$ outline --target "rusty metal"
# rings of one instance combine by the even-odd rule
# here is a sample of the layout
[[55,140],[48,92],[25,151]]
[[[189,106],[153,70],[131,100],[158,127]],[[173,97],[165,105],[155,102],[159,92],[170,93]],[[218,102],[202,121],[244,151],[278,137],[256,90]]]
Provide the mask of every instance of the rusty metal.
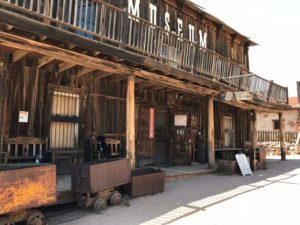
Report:
[[164,191],[165,177],[165,173],[162,171],[151,168],[144,168],[140,169],[137,169],[132,171],[132,180],[131,184],[127,186],[127,189],[132,197],[136,197],[149,195],[159,193]]
[[130,164],[128,159],[112,159],[107,161],[100,161],[89,163],[85,163],[76,165],[73,171],[72,178],[72,190],[79,194],[90,193],[97,193],[111,188],[120,186],[124,184],[130,183],[131,178],[130,169]]
[[41,165],[39,166],[32,166],[25,168],[0,168],[0,215],[3,215],[18,212],[24,210],[46,205],[56,202],[56,165]]

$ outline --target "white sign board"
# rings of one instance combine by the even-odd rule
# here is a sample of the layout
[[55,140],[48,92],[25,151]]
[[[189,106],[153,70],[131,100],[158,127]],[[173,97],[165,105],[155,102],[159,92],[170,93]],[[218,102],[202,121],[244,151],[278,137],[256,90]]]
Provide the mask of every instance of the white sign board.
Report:
[[187,126],[187,115],[175,115],[174,121],[174,125],[177,126]]
[[28,114],[30,114],[26,111],[19,111],[19,122],[22,123],[28,123]]
[[252,172],[248,162],[245,154],[236,154],[235,157],[239,166],[240,169],[243,176],[250,175],[252,175]]

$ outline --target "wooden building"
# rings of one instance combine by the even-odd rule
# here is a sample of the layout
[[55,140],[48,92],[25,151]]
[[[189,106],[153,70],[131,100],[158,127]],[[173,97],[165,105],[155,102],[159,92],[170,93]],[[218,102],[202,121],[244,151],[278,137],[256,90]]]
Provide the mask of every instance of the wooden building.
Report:
[[121,140],[120,155],[129,157],[133,167],[157,164],[179,165],[188,164],[194,161],[209,162],[210,168],[215,166],[215,150],[244,148],[244,141],[255,141],[255,111],[283,112],[288,106],[288,92],[286,88],[264,79],[250,72],[248,50],[255,43],[191,2],[186,0],[50,0],[0,0],[0,118],[1,152],[7,156],[7,142],[12,141],[30,139],[46,140],[47,149],[54,154],[53,160],[62,168],[82,160],[84,141],[92,135],[101,135]]

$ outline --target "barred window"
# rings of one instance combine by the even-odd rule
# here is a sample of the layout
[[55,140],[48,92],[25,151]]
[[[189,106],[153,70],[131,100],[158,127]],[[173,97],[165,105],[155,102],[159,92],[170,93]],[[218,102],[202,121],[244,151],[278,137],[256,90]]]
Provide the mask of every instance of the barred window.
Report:
[[78,144],[78,139],[79,117],[79,94],[73,94],[69,93],[54,91],[52,98],[51,118],[50,137],[50,148],[54,149],[71,150],[77,150]]

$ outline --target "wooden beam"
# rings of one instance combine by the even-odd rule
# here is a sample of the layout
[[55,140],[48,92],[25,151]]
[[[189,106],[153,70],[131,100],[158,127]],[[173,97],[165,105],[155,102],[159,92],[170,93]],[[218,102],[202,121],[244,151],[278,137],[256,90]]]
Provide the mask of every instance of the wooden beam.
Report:
[[221,94],[221,99],[224,101],[245,101],[252,100],[254,99],[254,95],[249,91],[244,91],[240,92],[226,92]]
[[95,69],[87,68],[80,68],[79,70],[78,68],[77,76],[80,77],[84,76],[85,75],[94,71],[95,71]]
[[90,96],[103,97],[104,98],[113,100],[126,101],[126,98],[122,98],[113,96],[104,95],[96,93],[90,93]]
[[251,155],[250,161],[251,167],[254,170],[256,167],[255,163],[256,157],[255,158],[256,151],[255,153],[258,139],[257,132],[257,114],[255,110],[254,109],[251,113],[251,122],[252,144],[252,148],[251,150],[253,151]]
[[12,62],[14,63],[20,60],[28,54],[28,52],[22,50],[18,50],[14,52],[12,56]]
[[214,121],[214,101],[212,97],[208,97],[208,119],[208,167],[211,168],[215,168],[215,140]]
[[50,57],[73,64],[91,68],[110,73],[112,72],[127,73],[128,69],[124,68],[124,66],[97,58],[85,55],[53,46],[43,43],[21,37],[3,32],[0,31],[0,45],[19,49],[25,51],[38,53]]
[[12,30],[14,27],[15,26],[7,25],[8,24],[4,25],[5,29],[8,31]]
[[110,77],[110,81],[113,83],[117,83],[128,78],[127,77],[126,75],[117,75],[119,76],[115,75],[117,76]]
[[136,163],[135,138],[135,77],[131,75],[128,78],[127,91],[126,112],[126,143],[127,157],[130,161],[132,170],[136,167]]
[[188,83],[161,75],[146,71],[140,71],[135,71],[133,74],[137,76],[153,82],[165,87],[173,88],[173,89],[182,91],[195,94],[198,95],[206,96],[208,95],[212,96],[216,96],[220,94],[220,92],[215,90]]
[[280,130],[280,143],[281,159],[282,161],[286,160],[285,143],[285,121],[284,123],[283,113],[279,113]]
[[44,56],[38,59],[37,68],[40,68],[52,61],[55,59],[52,57]]
[[145,81],[141,82],[135,86],[138,88],[139,89],[152,86],[154,85],[153,82]]
[[109,76],[111,76],[115,74],[116,73],[104,73],[104,74],[99,72],[99,71],[96,72],[95,81],[98,80],[105,78]]
[[59,64],[58,67],[58,72],[60,73],[65,71],[75,66],[76,66],[76,64],[65,62],[63,62]]

